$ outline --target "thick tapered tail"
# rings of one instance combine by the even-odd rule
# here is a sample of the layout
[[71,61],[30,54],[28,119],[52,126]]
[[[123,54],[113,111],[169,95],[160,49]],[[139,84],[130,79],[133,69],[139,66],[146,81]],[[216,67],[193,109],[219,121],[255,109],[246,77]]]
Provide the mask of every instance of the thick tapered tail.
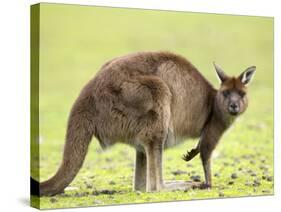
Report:
[[55,175],[48,180],[41,183],[39,183],[33,179],[31,179],[31,193],[35,194],[42,196],[51,196],[63,192],[66,187],[70,184],[75,177],[82,166],[87,153],[88,147],[93,135],[93,119],[91,111],[87,109],[87,98],[77,101],[75,103],[70,114],[67,131],[62,162],[58,170]]

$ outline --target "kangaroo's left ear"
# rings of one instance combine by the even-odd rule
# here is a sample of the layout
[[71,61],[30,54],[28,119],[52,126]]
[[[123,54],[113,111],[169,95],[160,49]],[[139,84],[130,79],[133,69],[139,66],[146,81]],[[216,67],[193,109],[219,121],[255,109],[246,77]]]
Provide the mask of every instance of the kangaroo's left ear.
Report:
[[256,68],[256,66],[252,66],[248,68],[243,72],[242,73],[239,77],[240,81],[245,85],[248,85],[251,81],[255,72]]

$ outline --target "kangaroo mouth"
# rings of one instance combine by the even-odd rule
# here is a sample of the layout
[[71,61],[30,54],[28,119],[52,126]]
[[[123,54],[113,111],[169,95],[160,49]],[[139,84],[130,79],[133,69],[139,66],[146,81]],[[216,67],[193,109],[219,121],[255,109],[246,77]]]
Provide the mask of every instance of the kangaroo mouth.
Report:
[[233,116],[237,116],[239,113],[239,111],[229,111],[229,114]]

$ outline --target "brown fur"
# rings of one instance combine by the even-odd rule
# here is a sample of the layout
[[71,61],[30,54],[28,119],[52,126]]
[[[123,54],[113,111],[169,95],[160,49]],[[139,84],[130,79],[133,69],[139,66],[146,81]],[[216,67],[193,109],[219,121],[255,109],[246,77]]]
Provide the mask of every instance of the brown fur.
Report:
[[[126,143],[136,148],[135,190],[161,191],[164,187],[162,172],[162,157],[163,149],[174,146],[187,138],[193,138],[200,137],[200,142],[198,146],[198,151],[201,155],[206,178],[206,185],[211,186],[210,162],[211,154],[223,132],[227,129],[236,117],[229,114],[225,108],[228,104],[221,91],[229,88],[233,93],[237,89],[246,92],[245,87],[239,78],[231,78],[225,77],[219,90],[214,89],[210,83],[203,77],[191,63],[181,56],[166,52],[143,52],[120,57],[107,62],[90,82],[84,88],[75,103],[70,114],[62,163],[56,174],[47,181],[40,183],[40,195],[53,195],[61,192],[75,177],[82,165],[92,136],[96,137],[103,148],[110,146],[118,142]],[[239,103],[243,113],[247,106],[246,95]]]

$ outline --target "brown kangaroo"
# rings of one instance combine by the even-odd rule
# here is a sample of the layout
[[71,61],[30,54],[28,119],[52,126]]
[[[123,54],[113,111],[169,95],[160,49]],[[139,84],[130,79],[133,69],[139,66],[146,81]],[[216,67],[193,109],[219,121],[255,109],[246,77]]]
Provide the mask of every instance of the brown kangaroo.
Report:
[[185,160],[189,160],[200,152],[205,175],[205,182],[202,187],[211,187],[211,155],[220,138],[226,130],[233,122],[237,116],[245,111],[248,105],[246,86],[250,81],[255,71],[254,66],[248,68],[238,77],[228,77],[221,68],[215,65],[216,72],[221,82],[221,87],[217,91],[188,60],[182,57],[168,52],[141,52],[113,59],[102,66],[100,70],[93,79],[86,84],[73,106],[69,117],[62,163],[55,175],[48,180],[40,183],[32,179],[32,193],[42,195],[54,195],[62,192],[74,179],[82,165],[87,152],[88,146],[94,135],[104,149],[118,142],[126,143],[134,147],[136,151],[134,190],[159,191],[170,187],[163,182],[162,167],[162,155],[164,149],[174,146],[188,138],[201,138],[197,148],[184,156]]

